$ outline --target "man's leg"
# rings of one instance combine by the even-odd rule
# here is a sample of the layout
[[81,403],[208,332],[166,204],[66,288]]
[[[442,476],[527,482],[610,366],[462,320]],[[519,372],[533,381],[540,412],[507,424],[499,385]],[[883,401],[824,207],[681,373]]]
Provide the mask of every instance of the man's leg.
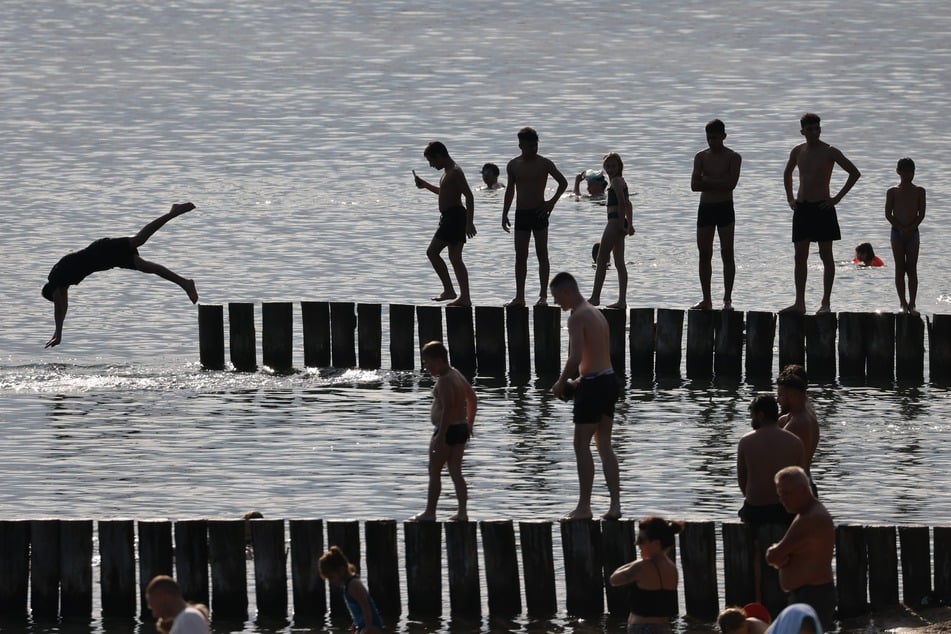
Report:
[[907,258],[904,241],[892,241],[891,243],[895,264],[895,285],[900,301],[900,305],[903,312],[907,312],[908,308],[908,304],[905,293],[905,285],[906,263]]
[[805,290],[807,278],[807,265],[810,243],[808,239],[795,242],[795,270],[794,277],[795,281],[796,299],[794,304],[782,310],[781,312],[797,312],[801,314],[805,314]]
[[516,229],[514,233],[515,259],[516,295],[507,305],[524,305],[525,287],[527,272],[527,261],[529,244],[532,234],[530,230],[520,230]]
[[198,294],[194,280],[184,278],[163,266],[143,259],[139,256],[135,255],[132,260],[137,270],[147,273],[157,275],[176,284],[182,288],[187,294],[192,303],[196,303],[198,299]]
[[730,224],[718,227],[721,257],[723,264],[724,294],[723,309],[732,309],[732,293],[735,277],[734,238],[735,223]]
[[702,294],[702,300],[690,308],[708,310],[712,309],[711,281],[712,275],[712,264],[713,242],[716,231],[716,225],[708,226],[697,227],[697,244],[699,255],[699,275]]
[[134,236],[130,237],[133,248],[138,248],[147,242],[149,238],[170,220],[196,208],[191,202],[184,203],[172,205],[171,210],[167,213],[152,221],[145,226]]
[[591,440],[598,428],[598,423],[575,424],[573,442],[579,480],[579,498],[576,508],[563,519],[569,520],[576,519],[588,519],[592,518],[591,503],[591,497],[594,475],[594,465],[590,445]]
[[620,500],[620,483],[618,462],[613,448],[611,439],[613,423],[613,419],[604,415],[597,427],[595,438],[596,444],[601,461],[603,471],[610,496],[610,507],[608,512],[602,515],[602,519],[617,519],[621,517]]
[[467,508],[467,502],[468,496],[467,489],[467,485],[462,472],[462,464],[465,444],[459,444],[450,446],[448,462],[448,469],[453,482],[458,503],[458,509],[457,513],[449,517],[449,521],[468,521]]
[[430,443],[428,470],[429,480],[427,494],[427,502],[426,509],[421,513],[409,519],[420,521],[435,521],[437,504],[441,491],[441,472],[449,457],[449,447],[444,443],[437,443],[434,436]]
[[547,242],[548,234],[548,228],[533,230],[535,241],[535,248],[538,261],[539,279],[540,285],[539,298],[535,305],[543,305],[547,304],[548,285],[550,273],[550,267]]
[[448,245],[448,253],[460,290],[460,294],[457,300],[447,304],[451,306],[471,306],[468,272],[462,257],[464,243],[458,243]]
[[435,301],[442,301],[456,297],[449,274],[448,269],[441,256],[441,251],[449,245],[444,241],[434,235],[428,248],[426,254],[443,287],[443,292],[439,295],[432,298]]
[[824,241],[818,243],[820,256],[824,266],[823,281],[823,295],[821,305],[818,313],[830,312],[831,308],[831,295],[835,274],[835,264],[832,245],[832,241]]
[[905,263],[905,268],[908,280],[908,311],[914,315],[918,315],[916,308],[916,300],[918,285],[917,264],[919,253],[920,243],[917,241],[909,241],[905,248],[906,252]]

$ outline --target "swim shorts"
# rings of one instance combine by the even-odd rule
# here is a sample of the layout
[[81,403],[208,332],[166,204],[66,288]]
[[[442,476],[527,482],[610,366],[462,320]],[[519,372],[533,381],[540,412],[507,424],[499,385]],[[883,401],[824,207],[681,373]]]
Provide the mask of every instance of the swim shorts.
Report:
[[[454,445],[465,444],[470,437],[470,434],[468,424],[464,423],[458,423],[449,426],[446,432],[446,443],[449,445]],[[433,436],[437,435],[439,430],[438,426],[434,428]]]
[[792,242],[808,241],[813,242],[823,242],[841,240],[841,235],[835,208],[831,206],[826,209],[820,208],[819,203],[807,202],[797,202],[793,217]]
[[440,212],[440,221],[435,236],[438,239],[449,244],[458,244],[466,242],[467,215],[465,207],[461,206],[456,206]]
[[517,209],[515,213],[515,223],[514,227],[516,231],[531,231],[544,229],[548,228],[549,224],[548,216],[545,212],[543,206],[535,209]]
[[585,424],[600,423],[603,417],[613,418],[615,410],[615,405],[618,398],[619,390],[618,378],[612,370],[608,372],[591,377],[583,377],[577,382],[574,394],[573,419],[575,424]]
[[626,630],[627,634],[668,634],[672,631],[670,625],[666,624],[652,623],[628,623]]
[[901,232],[897,228],[893,227],[891,230],[890,237],[891,241],[901,243],[906,246],[913,245],[920,245],[920,234],[918,228],[916,227],[913,232],[906,236],[902,236]]
[[752,505],[745,501],[738,513],[738,515],[743,522],[751,525],[774,524],[789,526],[795,517],[795,514],[788,513],[782,504],[756,505]]
[[713,226],[722,227],[734,224],[735,220],[735,215],[733,201],[723,201],[721,202],[701,202],[698,208],[697,227],[704,227]]
[[816,612],[824,629],[832,628],[836,603],[835,586],[833,582],[819,585],[805,585],[790,592],[787,596],[788,604],[799,603],[805,603],[811,606]]
[[66,287],[73,284],[78,284],[86,277],[94,272],[107,270],[115,267],[131,269],[136,269],[134,258],[139,253],[127,236],[119,238],[103,238],[95,241],[82,250],[68,254],[59,260],[50,272],[48,278],[51,285],[55,287]]

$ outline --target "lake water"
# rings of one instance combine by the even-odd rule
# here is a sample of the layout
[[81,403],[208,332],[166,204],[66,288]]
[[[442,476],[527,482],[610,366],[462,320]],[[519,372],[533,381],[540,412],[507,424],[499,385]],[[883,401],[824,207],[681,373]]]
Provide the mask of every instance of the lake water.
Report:
[[[897,309],[883,200],[899,156],[911,155],[930,202],[923,228],[918,307],[926,314],[949,311],[951,289],[940,249],[951,237],[943,216],[950,189],[944,167],[951,113],[951,8],[944,2],[723,2],[713,3],[507,2],[430,7],[408,2],[34,2],[7,0],[0,29],[0,86],[2,90],[0,180],[8,201],[1,238],[3,311],[0,331],[1,517],[235,517],[253,507],[270,517],[407,517],[423,508],[430,380],[418,373],[319,370],[283,376],[204,372],[198,364],[196,311],[175,285],[128,270],[96,274],[74,289],[61,347],[42,349],[53,330],[52,308],[38,293],[56,259],[100,237],[132,234],[175,201],[193,200],[199,209],[168,224],[140,252],[195,280],[203,302],[327,300],[421,304],[440,289],[424,253],[437,221],[436,198],[414,187],[410,170],[435,177],[420,153],[429,139],[443,140],[475,186],[487,160],[502,166],[518,153],[515,131],[530,124],[541,134],[540,150],[569,177],[618,150],[634,197],[635,236],[627,245],[630,306],[685,307],[699,300],[695,240],[696,195],[688,189],[693,154],[705,146],[703,124],[715,116],[727,122],[728,144],[744,156],[736,195],[738,267],[734,303],[740,310],[776,310],[792,302],[792,247],[781,172],[807,109],[823,116],[823,137],[852,159],[864,176],[838,208],[842,229],[833,310]],[[838,521],[941,524],[951,522],[949,398],[944,388],[828,385],[812,389],[823,432],[814,470],[826,503]],[[692,519],[732,519],[741,501],[734,474],[735,441],[748,429],[746,408],[755,388],[678,382],[629,385],[618,409],[615,439],[622,470],[624,511]],[[466,459],[473,518],[556,518],[571,508],[577,492],[569,407],[551,398],[545,383],[513,385],[476,378],[481,414]],[[499,305],[514,295],[512,238],[500,229],[501,194],[477,191],[476,236],[465,248],[475,304]],[[590,249],[603,227],[603,207],[564,197],[554,211],[550,233],[552,271],[573,270],[585,288],[591,286]],[[849,264],[854,244],[870,240],[889,266],[861,271]],[[811,256],[807,301],[814,310],[821,292],[821,263]],[[595,508],[607,506],[600,475],[595,484]],[[612,302],[617,280],[611,270],[603,297]],[[714,259],[714,297],[722,291],[718,258]],[[527,292],[538,288],[530,257]],[[299,325],[295,360],[302,365]]]

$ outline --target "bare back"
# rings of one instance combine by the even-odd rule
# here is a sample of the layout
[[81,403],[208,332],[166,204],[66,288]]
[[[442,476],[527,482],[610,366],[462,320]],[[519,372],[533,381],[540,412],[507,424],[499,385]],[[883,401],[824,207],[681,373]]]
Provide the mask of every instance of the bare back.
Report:
[[610,354],[609,327],[605,317],[597,308],[585,301],[572,310],[568,323],[570,346],[581,345],[581,356],[579,364],[579,372],[581,376],[592,376],[612,368]]
[[458,165],[453,163],[451,166],[446,168],[440,179],[438,199],[439,210],[443,212],[456,207],[463,206],[463,198],[467,191],[471,193],[469,186],[462,170]]
[[789,466],[803,466],[803,442],[794,434],[773,424],[769,424],[747,433],[740,441],[738,446],[737,461],[738,483],[743,490],[746,500],[749,504],[759,506],[779,503],[773,476],[780,470]]
[[433,401],[431,411],[431,421],[434,426],[449,425],[468,423],[471,428],[475,415],[475,397],[471,386],[466,378],[455,368],[450,367],[446,372],[438,378],[433,390]]
[[804,462],[803,467],[807,474],[810,473],[811,464],[818,445],[820,432],[816,416],[811,406],[807,404],[801,411],[785,415],[780,421],[784,429],[796,435],[802,442],[804,449]]
[[558,172],[551,160],[539,155],[535,155],[530,157],[520,156],[511,160],[507,167],[509,186],[514,186],[516,194],[516,209],[538,209],[545,203],[545,192],[549,175],[555,176]]
[[788,559],[779,569],[780,586],[787,592],[792,591],[807,585],[821,585],[833,581],[833,574],[831,564],[835,539],[835,527],[831,516],[825,508],[818,500],[814,500],[808,510],[796,516],[780,543],[788,552]]

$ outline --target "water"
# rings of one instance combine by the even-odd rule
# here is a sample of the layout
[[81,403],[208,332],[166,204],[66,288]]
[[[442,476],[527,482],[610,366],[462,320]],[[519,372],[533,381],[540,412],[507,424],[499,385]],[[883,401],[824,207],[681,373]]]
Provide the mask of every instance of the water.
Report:
[[[422,304],[439,289],[424,253],[436,223],[436,197],[414,188],[410,170],[432,175],[420,153],[428,140],[442,139],[475,186],[482,162],[504,163],[517,154],[515,132],[525,124],[537,127],[543,152],[570,178],[611,150],[620,151],[634,198],[636,235],[627,247],[631,305],[684,307],[698,300],[695,240],[696,195],[688,190],[692,156],[704,146],[703,124],[715,115],[727,122],[728,144],[744,156],[736,198],[738,267],[734,303],[739,309],[776,310],[792,301],[792,251],[781,174],[789,150],[799,141],[798,118],[807,109],[822,114],[824,136],[857,164],[864,177],[838,208],[843,232],[832,308],[839,310],[895,310],[892,270],[856,270],[849,263],[852,245],[869,240],[891,266],[883,199],[899,156],[912,155],[931,204],[922,229],[919,306],[925,314],[948,311],[951,294],[940,248],[951,236],[941,218],[949,190],[941,162],[948,144],[951,10],[942,2],[666,3],[550,2],[542,9],[516,2],[465,5],[439,11],[404,2],[296,2],[37,3],[9,0],[0,27],[0,83],[4,96],[0,182],[10,201],[0,239],[4,309],[0,324],[0,460],[4,466],[0,517],[233,517],[257,507],[269,517],[405,517],[422,509],[430,380],[413,373],[320,371],[281,376],[202,372],[198,366],[195,310],[174,285],[127,270],[96,274],[74,289],[61,347],[42,350],[52,331],[52,308],[38,293],[58,257],[102,236],[132,234],[175,201],[193,200],[199,209],[168,224],[140,252],[197,281],[203,302],[317,299]],[[947,390],[931,387],[823,387],[812,390],[823,430],[815,470],[825,500],[838,521],[941,524],[951,520],[945,422],[951,413]],[[754,388],[679,383],[628,386],[615,427],[626,511],[695,519],[731,519],[740,502],[733,466],[735,441],[748,428],[745,411]],[[514,386],[476,379],[481,415],[466,460],[474,518],[555,518],[571,508],[576,491],[569,408],[550,398],[543,383]],[[476,191],[477,236],[465,249],[475,303],[499,305],[514,294],[512,238],[500,230],[501,194]],[[568,269],[590,285],[590,248],[603,228],[603,208],[564,197],[556,208],[549,240],[553,271]],[[807,300],[814,309],[820,294],[821,264],[811,256]],[[612,302],[617,282],[610,270],[604,296]],[[596,479],[595,505],[606,506],[602,483]],[[721,290],[719,263],[714,259],[714,295]],[[537,287],[530,258],[528,293]]]

